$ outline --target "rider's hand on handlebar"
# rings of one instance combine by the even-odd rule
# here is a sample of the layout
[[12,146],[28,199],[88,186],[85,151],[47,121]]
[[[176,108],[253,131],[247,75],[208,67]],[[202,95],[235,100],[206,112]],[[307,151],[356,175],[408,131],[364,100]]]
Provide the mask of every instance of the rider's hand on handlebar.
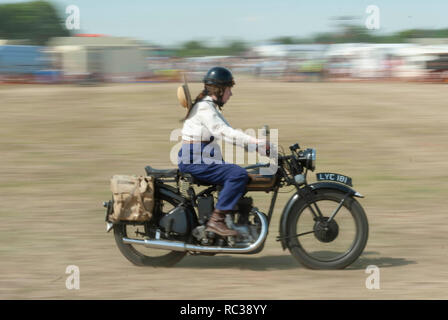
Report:
[[271,142],[269,148],[269,152],[268,156],[271,158],[277,158],[278,156],[278,146],[275,144]]
[[267,142],[265,139],[259,139],[257,143],[257,151],[260,155],[265,156],[274,157],[277,155],[278,151],[278,150],[277,146],[273,143],[272,142],[268,143]]

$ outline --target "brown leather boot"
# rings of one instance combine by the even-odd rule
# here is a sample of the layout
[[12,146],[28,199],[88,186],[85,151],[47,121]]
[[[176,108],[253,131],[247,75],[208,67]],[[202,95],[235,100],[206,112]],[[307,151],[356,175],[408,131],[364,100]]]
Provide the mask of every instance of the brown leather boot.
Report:
[[226,224],[225,221],[225,213],[217,209],[215,209],[209,219],[209,220],[206,225],[207,227],[205,231],[209,231],[213,232],[222,236],[235,236],[239,233],[235,230],[229,229]]

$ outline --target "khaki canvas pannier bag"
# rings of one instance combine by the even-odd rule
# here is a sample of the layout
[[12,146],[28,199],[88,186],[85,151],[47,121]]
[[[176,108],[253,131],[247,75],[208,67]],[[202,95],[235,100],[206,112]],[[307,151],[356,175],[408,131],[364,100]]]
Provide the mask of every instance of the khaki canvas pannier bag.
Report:
[[140,222],[147,221],[152,217],[154,206],[154,178],[150,176],[141,176],[115,175],[111,179],[111,190],[113,194],[114,205],[113,206],[113,212],[109,217],[110,222],[128,221],[136,221]]

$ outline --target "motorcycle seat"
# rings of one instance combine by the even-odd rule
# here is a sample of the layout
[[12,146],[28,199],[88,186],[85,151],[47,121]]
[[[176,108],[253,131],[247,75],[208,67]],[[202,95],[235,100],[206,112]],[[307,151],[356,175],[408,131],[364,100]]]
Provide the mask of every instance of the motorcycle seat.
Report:
[[174,177],[178,175],[178,169],[155,169],[148,165],[148,166],[145,167],[146,174],[149,176],[153,176],[157,178],[165,178]]
[[171,178],[175,177],[179,175],[180,176],[191,183],[194,184],[201,186],[209,186],[213,184],[200,180],[196,178],[189,173],[183,173],[181,172],[177,169],[155,169],[148,165],[149,166],[145,166],[145,170],[147,175],[149,176],[153,176],[156,178]]
[[189,173],[187,173],[179,172],[179,173],[182,177],[185,180],[192,184],[195,184],[199,186],[209,186],[214,185],[210,183],[202,180],[200,180],[195,177]]

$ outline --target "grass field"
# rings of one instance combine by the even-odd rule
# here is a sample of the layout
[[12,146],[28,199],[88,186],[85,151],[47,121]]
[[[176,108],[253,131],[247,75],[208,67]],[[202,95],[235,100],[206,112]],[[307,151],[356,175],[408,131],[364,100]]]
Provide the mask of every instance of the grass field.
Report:
[[[244,79],[237,82],[233,96],[223,112],[234,128],[259,128],[265,124],[279,129],[279,142],[286,148],[294,142],[317,149],[317,172],[339,172],[352,177],[355,189],[367,197],[360,200],[367,213],[370,225],[369,241],[363,255],[349,269],[334,271],[312,271],[301,266],[274,240],[278,233],[278,223],[283,206],[292,193],[283,193],[279,196],[265,250],[254,256],[219,255],[214,257],[188,256],[172,269],[141,268],[132,265],[118,252],[111,233],[105,233],[102,201],[110,199],[109,177],[114,174],[141,174],[146,164],[159,168],[175,167],[169,162],[169,152],[176,143],[168,141],[171,130],[182,127],[179,121],[185,114],[176,101],[177,84],[137,84],[90,87],[60,86],[0,86],[0,191],[2,202],[0,209],[0,299],[141,299],[448,299],[447,201],[448,187],[448,91],[446,85],[398,83],[282,83]],[[77,265],[80,269],[80,290],[66,290],[67,265]],[[367,290],[365,284],[369,264],[380,267],[380,290]],[[253,193],[255,204],[266,212],[270,198],[264,193]],[[193,93],[199,92],[199,84],[192,84]]]

